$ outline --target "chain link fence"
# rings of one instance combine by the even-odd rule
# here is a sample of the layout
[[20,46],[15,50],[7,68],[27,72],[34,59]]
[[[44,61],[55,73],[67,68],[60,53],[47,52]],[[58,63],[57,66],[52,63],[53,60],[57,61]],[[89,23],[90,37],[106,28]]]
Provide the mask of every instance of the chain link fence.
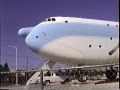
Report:
[[[40,74],[37,78],[35,82],[28,87],[28,90],[33,90],[35,88],[40,88],[46,90],[95,90],[99,89],[101,90],[106,89],[117,90],[117,89],[119,90],[119,68],[103,68],[101,69],[64,69],[50,70],[46,70],[28,71],[30,72],[22,71],[17,71],[18,75],[18,83],[19,85],[23,85],[25,86],[27,81],[31,78],[31,76],[37,72],[40,72]],[[1,72],[0,75],[0,84],[1,86],[14,85],[16,84],[16,72]],[[41,89],[37,89],[35,90],[39,90]]]

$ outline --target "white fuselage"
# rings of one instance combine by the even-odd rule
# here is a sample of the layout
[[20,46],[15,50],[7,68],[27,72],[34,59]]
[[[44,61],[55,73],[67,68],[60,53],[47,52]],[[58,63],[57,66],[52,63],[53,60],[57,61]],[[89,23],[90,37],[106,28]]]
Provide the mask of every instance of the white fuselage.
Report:
[[[25,29],[20,30],[19,33],[21,35],[26,35],[26,33],[28,33],[28,35],[26,37],[26,42],[29,47],[36,53],[39,55],[44,57],[55,62],[66,63],[82,65],[92,65],[105,64],[109,64],[118,63],[119,61],[119,48],[111,55],[108,54],[112,49],[118,45],[119,41],[119,34],[118,36],[119,30],[118,32],[119,27],[117,22],[106,21],[98,20],[87,19],[67,17],[52,17],[45,20],[45,21],[32,28],[32,30],[28,30],[25,33]],[[29,31],[30,31],[29,34],[28,31]]]
[[[73,36],[71,37],[67,36],[69,37],[60,38],[44,46],[38,51],[43,54],[41,55],[45,57],[47,56],[52,58],[52,60],[56,62],[57,61],[62,63],[79,64],[84,65],[88,64],[86,65],[97,64],[109,64],[118,63],[119,58],[118,57],[118,53],[119,55],[118,49],[111,57],[108,53],[109,51],[115,47],[117,43],[114,43],[118,41],[117,39],[113,39],[113,41],[111,41],[107,38],[105,39],[106,38],[91,37],[77,36]],[[50,55],[52,54],[54,53],[54,55]],[[91,47],[89,46],[90,44],[91,46]],[[114,42],[112,43],[110,42]]]

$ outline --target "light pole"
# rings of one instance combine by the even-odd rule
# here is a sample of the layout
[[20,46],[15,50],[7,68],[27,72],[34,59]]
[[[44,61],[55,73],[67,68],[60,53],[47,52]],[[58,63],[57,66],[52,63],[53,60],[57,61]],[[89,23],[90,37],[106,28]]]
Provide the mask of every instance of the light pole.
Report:
[[10,47],[15,48],[16,52],[16,85],[18,85],[18,79],[17,66],[17,57],[18,51],[16,46],[7,46]]

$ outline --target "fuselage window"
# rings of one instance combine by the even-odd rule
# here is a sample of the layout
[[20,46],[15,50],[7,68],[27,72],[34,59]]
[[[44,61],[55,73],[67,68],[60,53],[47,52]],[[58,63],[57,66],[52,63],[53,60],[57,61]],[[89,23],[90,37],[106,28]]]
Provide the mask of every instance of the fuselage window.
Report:
[[106,25],[109,26],[109,24]]
[[93,45],[89,45],[90,49],[92,46]]
[[99,45],[99,48],[101,48],[101,45]]
[[68,23],[68,21],[65,21],[65,23]]
[[110,37],[110,40],[112,40],[112,37]]
[[118,25],[115,26],[118,27]]
[[35,37],[38,38],[38,36]]

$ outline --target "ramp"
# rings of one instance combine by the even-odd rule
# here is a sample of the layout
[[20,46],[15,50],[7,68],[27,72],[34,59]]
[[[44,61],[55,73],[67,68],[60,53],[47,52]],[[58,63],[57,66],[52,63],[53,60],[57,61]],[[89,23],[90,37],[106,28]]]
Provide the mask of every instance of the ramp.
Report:
[[[48,60],[48,61],[43,64],[43,66],[38,70],[48,70],[52,69],[53,65],[54,67],[55,62]],[[26,86],[29,86],[30,84],[34,84],[37,80],[40,74],[40,72],[37,72],[27,81]]]

